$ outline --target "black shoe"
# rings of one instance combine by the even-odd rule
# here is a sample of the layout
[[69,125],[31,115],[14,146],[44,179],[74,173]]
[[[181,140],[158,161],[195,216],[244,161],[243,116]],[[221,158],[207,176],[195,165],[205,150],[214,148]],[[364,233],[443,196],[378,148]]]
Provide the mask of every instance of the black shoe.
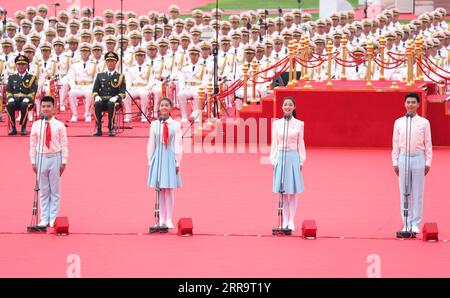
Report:
[[102,136],[102,132],[101,129],[97,129],[93,136]]
[[26,125],[22,126],[20,134],[23,136],[27,135],[26,126],[24,126]]
[[12,136],[13,135],[17,135],[17,132],[16,127],[12,127],[10,131],[9,130],[8,135]]
[[112,130],[109,130],[109,136],[112,137],[116,136],[116,133],[114,129],[110,129]]

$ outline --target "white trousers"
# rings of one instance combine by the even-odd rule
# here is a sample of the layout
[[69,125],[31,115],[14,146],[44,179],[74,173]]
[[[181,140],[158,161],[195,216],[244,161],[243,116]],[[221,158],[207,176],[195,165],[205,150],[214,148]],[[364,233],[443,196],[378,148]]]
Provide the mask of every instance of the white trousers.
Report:
[[151,91],[153,95],[153,102],[154,100],[153,107],[153,116],[156,118],[158,114],[159,106],[159,104],[161,97],[162,92],[161,87],[162,89],[161,84],[157,84],[151,88]]
[[61,80],[61,84],[59,92],[60,98],[60,106],[66,106],[66,98],[68,93],[69,87],[68,83],[62,82]]
[[126,90],[128,91],[126,95],[124,103],[125,107],[125,112],[127,117],[131,118],[132,106],[132,101],[130,95],[135,99],[140,98],[141,100],[141,108],[143,112],[147,115],[149,96],[150,93],[148,88],[146,87],[131,87]]
[[182,118],[187,118],[187,100],[189,99],[193,99],[194,103],[193,108],[193,113],[195,116],[198,115],[200,107],[199,108],[199,103],[198,88],[194,87],[192,88],[187,88],[180,90],[178,96],[180,107]]
[[39,182],[40,194],[40,208],[41,212],[40,217],[41,221],[50,222],[55,220],[58,214],[60,206],[60,189],[61,185],[60,180],[61,153],[51,154],[43,155],[41,166],[40,163],[40,154],[35,162],[38,168],[38,175],[40,178]]
[[70,90],[69,94],[69,98],[70,108],[73,116],[77,116],[77,98],[80,97],[84,97],[85,99],[85,117],[91,115],[90,110],[91,105],[92,101],[92,88],[91,84],[86,86],[75,86]]
[[[412,153],[410,159],[410,168],[408,173],[405,173],[405,164],[407,155],[405,153],[401,153],[398,160],[399,174],[399,182],[401,201],[401,217],[405,226],[404,209],[405,193],[409,193],[408,216],[407,218],[408,222],[408,228],[415,226],[419,227],[422,219],[423,207],[424,180],[425,178],[424,174],[425,168],[425,160],[424,153],[420,153],[416,154]],[[408,188],[406,187],[405,178],[409,181],[407,181]]]

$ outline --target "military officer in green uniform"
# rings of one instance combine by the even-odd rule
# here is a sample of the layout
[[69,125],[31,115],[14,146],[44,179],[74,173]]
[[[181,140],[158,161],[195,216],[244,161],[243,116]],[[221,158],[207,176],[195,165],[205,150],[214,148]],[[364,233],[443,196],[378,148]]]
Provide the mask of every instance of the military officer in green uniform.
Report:
[[6,88],[7,110],[12,127],[8,134],[9,135],[17,135],[15,116],[15,111],[20,110],[21,112],[20,122],[21,126],[21,135],[26,135],[26,125],[28,117],[28,111],[33,108],[34,100],[38,87],[36,77],[28,72],[29,58],[23,55],[19,55],[15,58],[15,62],[18,72],[10,76],[9,76]]
[[93,89],[93,96],[95,100],[95,104],[94,105],[97,129],[94,136],[102,136],[102,113],[107,110],[108,113],[108,122],[109,136],[115,136],[114,125],[114,116],[118,109],[121,109],[124,98],[125,98],[126,86],[124,75],[116,72],[116,66],[119,59],[118,55],[112,51],[105,54],[105,59],[107,66],[107,71],[97,74]]

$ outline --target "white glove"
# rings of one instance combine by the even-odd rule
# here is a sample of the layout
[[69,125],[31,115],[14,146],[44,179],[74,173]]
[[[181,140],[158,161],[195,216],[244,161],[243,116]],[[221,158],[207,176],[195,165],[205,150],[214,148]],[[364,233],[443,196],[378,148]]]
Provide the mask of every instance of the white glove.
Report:
[[28,98],[24,98],[23,101],[24,103],[28,103],[30,100]]
[[117,96],[115,96],[111,98],[108,100],[114,103],[118,100]]
[[101,101],[101,97],[100,96],[96,96],[95,98],[95,102]]
[[14,98],[10,98],[8,101],[8,104],[10,102],[14,102],[15,101]]

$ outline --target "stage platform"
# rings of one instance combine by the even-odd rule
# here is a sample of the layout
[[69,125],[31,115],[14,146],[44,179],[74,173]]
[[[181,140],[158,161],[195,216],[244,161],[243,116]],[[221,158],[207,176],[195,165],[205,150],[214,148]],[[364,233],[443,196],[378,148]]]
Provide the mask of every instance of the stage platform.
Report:
[[[297,104],[297,117],[305,122],[305,144],[316,147],[391,147],[393,125],[396,119],[405,114],[404,97],[408,92],[418,92],[422,100],[419,114],[430,120],[433,138],[433,144],[437,146],[450,146],[450,139],[448,135],[450,128],[450,117],[448,101],[446,96],[438,96],[430,94],[429,84],[419,83],[407,88],[404,83],[398,83],[398,88],[391,88],[393,82],[387,81],[374,81],[371,87],[366,86],[366,81],[333,81],[333,86],[327,86],[325,82],[311,82],[312,88],[304,88],[305,81],[298,83],[297,87],[275,87],[274,93],[262,99],[260,105],[252,104],[244,107],[240,115],[244,120],[257,119],[265,123],[267,119],[278,118],[282,116],[281,104],[284,97],[292,96]],[[266,135],[262,134],[266,138],[270,140],[270,124]]]
[[[313,149],[307,146],[307,160],[304,167],[305,191],[299,198],[296,222],[297,230],[292,237],[273,237],[270,232],[277,224],[277,195],[272,193],[272,166],[267,165],[267,153],[232,153],[228,154],[184,153],[181,169],[183,187],[176,191],[174,223],[181,217],[193,217],[194,237],[178,237],[174,231],[167,235],[147,235],[148,227],[153,224],[154,191],[146,187],[148,169],[146,155],[148,127],[136,128],[114,138],[86,137],[93,129],[79,126],[78,131],[69,137],[69,164],[63,176],[61,214],[69,217],[71,234],[67,236],[41,235],[29,235],[24,233],[31,215],[34,180],[28,157],[29,138],[0,136],[3,155],[1,162],[4,175],[0,182],[2,208],[0,210],[0,277],[66,277],[74,254],[80,257],[82,277],[367,277],[368,261],[375,255],[380,257],[381,277],[448,277],[450,264],[448,256],[450,235],[448,211],[450,207],[446,186],[450,149],[435,149],[432,169],[426,180],[424,222],[438,222],[440,243],[428,243],[421,240],[421,235],[415,240],[396,240],[395,233],[401,226],[398,184],[392,169],[389,149]],[[306,240],[299,238],[301,224],[304,219],[315,219],[318,227],[318,240]]]

